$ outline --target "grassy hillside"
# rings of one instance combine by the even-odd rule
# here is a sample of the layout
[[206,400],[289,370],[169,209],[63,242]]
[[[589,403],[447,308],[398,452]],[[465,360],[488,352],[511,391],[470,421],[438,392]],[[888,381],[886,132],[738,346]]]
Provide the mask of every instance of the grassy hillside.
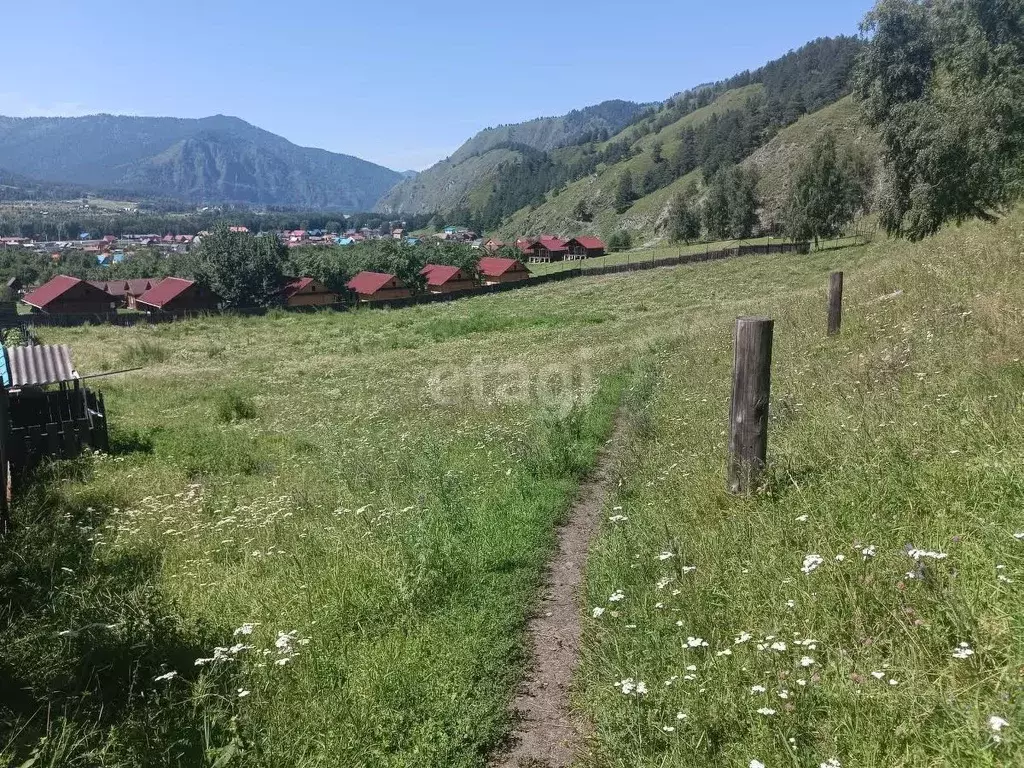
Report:
[[[653,234],[655,226],[672,197],[692,179],[699,178],[699,173],[694,173],[637,201],[632,209],[621,215],[614,213],[615,188],[621,175],[628,168],[637,182],[655,162],[652,155],[654,145],[661,143],[664,157],[671,157],[679,148],[681,131],[688,126],[697,127],[715,115],[740,107],[753,95],[761,91],[762,86],[756,84],[725,92],[708,106],[701,108],[653,133],[638,137],[631,127],[612,140],[628,139],[637,151],[636,156],[598,170],[595,174],[570,184],[549,197],[546,203],[532,210],[524,209],[513,215],[500,231],[501,235],[510,238],[548,233],[575,234],[594,234],[607,237],[613,232],[625,228],[647,235]],[[591,222],[581,222],[572,215],[580,200],[586,201],[595,219]]]
[[836,137],[840,151],[853,150],[860,152],[876,164],[880,161],[880,148],[878,136],[863,123],[858,106],[851,95],[815,113],[807,115],[778,133],[768,144],[754,152],[744,163],[746,167],[755,169],[760,177],[758,192],[764,208],[762,220],[769,223],[779,220],[788,199],[793,171],[805,151],[822,132],[831,131]]
[[[712,104],[655,133],[636,140],[640,153],[626,161],[602,168],[596,174],[569,185],[550,196],[544,205],[519,211],[502,227],[501,234],[507,238],[551,232],[567,236],[574,233],[595,234],[606,238],[616,231],[629,230],[637,242],[652,246],[664,239],[663,229],[674,197],[689,186],[702,183],[702,172],[695,171],[652,193],[641,197],[622,215],[614,211],[615,189],[621,174],[628,169],[636,182],[654,163],[651,154],[655,143],[662,143],[664,155],[670,157],[678,149],[680,131],[687,126],[697,127],[713,116],[737,108],[762,88],[759,84],[725,93]],[[858,108],[851,95],[817,112],[801,117],[798,121],[783,129],[764,146],[752,153],[742,165],[756,169],[760,176],[758,192],[763,204],[762,221],[768,224],[778,221],[788,198],[790,181],[795,165],[816,136],[827,129],[836,134],[840,148],[856,148],[874,161],[879,157],[878,139],[861,121]],[[573,215],[579,200],[584,200],[593,214],[593,222],[582,222]]]
[[451,156],[398,185],[379,201],[377,209],[383,212],[421,213],[452,210],[465,204],[477,211],[484,206],[495,171],[498,164],[521,157],[510,146],[521,145],[542,151],[549,151],[574,142],[586,135],[603,132],[615,134],[648,107],[629,101],[613,100],[555,117],[548,117],[485,129],[467,141]]
[[[594,766],[821,765],[1019,765],[1024,615],[1017,592],[1024,571],[1024,477],[1019,257],[1024,211],[996,226],[972,224],[916,246],[890,243],[798,256],[757,257],[565,283],[407,310],[195,320],[155,327],[46,329],[43,340],[70,344],[83,374],[143,364],[146,370],[102,381],[120,454],[59,465],[15,501],[15,534],[0,541],[0,684],[19,695],[0,697],[0,758],[19,765],[48,731],[33,766],[230,765],[231,755],[246,765],[481,766],[510,725],[506,708],[523,665],[520,637],[558,522],[622,399],[630,409],[631,443],[607,517],[589,561],[584,658],[576,689],[581,714],[593,723]],[[776,317],[769,484],[749,499],[722,491],[733,320],[750,312]],[[848,277],[844,333],[825,339],[823,289],[830,269]],[[988,725],[993,715],[1010,722],[1000,734]]]

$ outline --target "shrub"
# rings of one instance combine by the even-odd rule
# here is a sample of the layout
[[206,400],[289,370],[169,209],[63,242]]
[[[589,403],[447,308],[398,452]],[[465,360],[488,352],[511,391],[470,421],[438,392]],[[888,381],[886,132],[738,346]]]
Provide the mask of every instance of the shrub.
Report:
[[217,416],[221,422],[228,423],[256,418],[256,410],[255,405],[251,399],[234,390],[221,390],[217,397],[215,403]]

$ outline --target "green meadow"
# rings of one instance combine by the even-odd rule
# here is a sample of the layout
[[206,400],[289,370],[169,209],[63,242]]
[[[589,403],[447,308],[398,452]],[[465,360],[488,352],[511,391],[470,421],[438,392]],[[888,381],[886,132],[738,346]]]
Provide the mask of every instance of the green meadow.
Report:
[[[619,412],[627,420],[629,440],[587,568],[583,656],[573,706],[592,725],[583,766],[1003,766],[1022,759],[1024,633],[1019,587],[1024,575],[1024,453],[1021,253],[1024,211],[996,225],[968,224],[916,245],[889,242],[796,255],[757,256],[584,279],[409,309],[207,318],[150,327],[39,329],[43,342],[70,344],[83,374],[140,366],[145,370],[99,380],[113,425],[114,453],[47,466],[14,499],[15,530],[0,543],[0,762],[28,766],[483,766],[510,729],[509,703],[525,662],[523,632],[558,526]],[[746,313],[776,318],[768,473],[762,490],[747,498],[724,492],[724,467],[733,321]],[[823,290],[831,269],[847,273],[843,334],[826,339]]]

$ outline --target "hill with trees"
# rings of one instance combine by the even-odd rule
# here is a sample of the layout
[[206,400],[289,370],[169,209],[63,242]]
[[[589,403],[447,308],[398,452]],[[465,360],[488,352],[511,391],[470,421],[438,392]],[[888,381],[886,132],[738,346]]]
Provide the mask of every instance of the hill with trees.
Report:
[[97,115],[73,118],[0,118],[0,169],[31,180],[161,198],[172,198],[193,203],[235,203],[353,211],[370,210],[381,196],[404,178],[400,173],[351,156],[299,146],[236,118],[223,116],[189,119]]
[[627,101],[614,100],[570,112],[564,116],[539,118],[521,123],[488,128],[475,135],[450,156],[391,190],[379,203],[378,210],[387,213],[451,212],[465,205],[471,205],[478,209],[485,204],[499,168],[510,168],[529,158],[530,150],[545,152],[584,141],[605,139],[633,121],[637,116],[648,110],[650,106]]

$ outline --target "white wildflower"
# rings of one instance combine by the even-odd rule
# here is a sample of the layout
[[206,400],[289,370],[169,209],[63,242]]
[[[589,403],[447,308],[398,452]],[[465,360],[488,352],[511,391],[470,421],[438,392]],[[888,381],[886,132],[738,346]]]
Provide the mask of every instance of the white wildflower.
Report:
[[768,707],[762,707],[757,710],[758,713],[765,716],[771,716],[776,714],[776,710]]
[[787,650],[787,643],[779,641],[774,643],[770,646],[771,650],[779,652],[783,652]]
[[968,643],[962,642],[953,650],[952,654],[953,658],[964,660],[975,654]]
[[619,514],[608,517],[609,522],[616,523],[628,521],[629,517]]
[[875,556],[876,552],[876,545],[868,545],[870,546],[863,547],[860,551],[865,561]]
[[789,691],[785,689],[783,689],[778,692],[778,697],[781,699],[785,700],[789,698]]
[[168,681],[178,676],[178,672],[173,670],[158,676],[153,679],[158,682],[163,681]]
[[796,523],[797,522],[807,522],[809,518],[809,517],[806,513],[795,518]]
[[605,611],[605,608],[601,607],[594,607],[592,611],[592,617],[596,619],[601,617]]
[[824,558],[817,554],[810,554],[805,556],[801,570],[803,573],[808,574],[815,570],[824,562]]
[[812,658],[807,656],[803,656],[800,661],[800,665],[803,667],[809,667],[815,664],[815,660]]
[[842,768],[840,761],[836,758],[830,758],[830,759],[820,764],[819,768]]
[[751,694],[765,693],[767,689],[763,686],[758,684],[751,687]]
[[688,647],[692,648],[707,647],[708,643],[702,638],[691,636],[687,638],[687,643]]
[[675,732],[675,728],[676,727],[664,725],[666,726],[662,726],[661,730],[667,733]]
[[609,598],[609,602],[620,602],[624,600],[625,596],[624,592],[620,589],[615,591]]
[[745,631],[738,636],[734,639],[734,644],[736,645],[745,643],[752,639],[752,635]]
[[835,557],[835,561],[839,562],[843,562],[846,558],[845,555],[841,554],[837,554]]
[[731,649],[727,648],[723,650],[716,653],[716,656],[731,656],[733,653]]
[[237,688],[237,694],[238,698],[244,698],[250,695],[251,692],[242,688]]
[[668,584],[672,582],[673,578],[669,576],[665,576],[660,578],[656,584],[656,588],[660,590],[664,589]]
[[1009,725],[1009,722],[1002,718],[996,715],[992,715],[988,720],[988,724],[991,730],[995,732],[999,732],[1005,727]]
[[658,556],[658,560],[663,561],[673,558],[675,556],[672,552],[666,551],[662,551]]
[[872,673],[871,671],[871,676],[879,680],[880,680],[884,679],[885,675],[885,673],[881,671],[873,671]]
[[753,759],[748,763],[748,768],[766,768],[765,764],[758,760]]
[[916,549],[912,549],[908,551],[908,555],[916,561],[919,561],[923,558],[939,560],[949,557],[946,553]]
[[254,630],[260,624],[254,623],[243,623],[240,627],[234,630],[233,636],[244,635],[251,635]]
[[684,720],[688,718],[688,714],[681,711],[680,711],[676,713],[676,721],[680,721]]

